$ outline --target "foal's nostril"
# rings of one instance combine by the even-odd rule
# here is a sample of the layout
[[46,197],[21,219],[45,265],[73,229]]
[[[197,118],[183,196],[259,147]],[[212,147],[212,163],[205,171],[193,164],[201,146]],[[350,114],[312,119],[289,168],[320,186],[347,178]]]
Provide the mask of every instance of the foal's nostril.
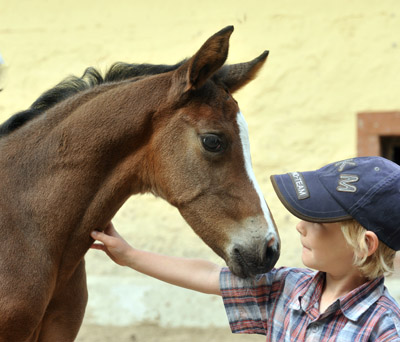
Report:
[[236,259],[243,267],[247,267],[247,263],[241,252],[240,247],[235,247],[233,250],[234,256],[235,254]]
[[267,243],[267,247],[272,247],[274,245],[275,241],[275,237],[271,237]]
[[266,248],[265,255],[265,259],[264,264],[266,269],[271,270],[275,265],[278,260],[280,255],[280,251],[279,247],[277,248],[269,243],[268,242],[268,247]]

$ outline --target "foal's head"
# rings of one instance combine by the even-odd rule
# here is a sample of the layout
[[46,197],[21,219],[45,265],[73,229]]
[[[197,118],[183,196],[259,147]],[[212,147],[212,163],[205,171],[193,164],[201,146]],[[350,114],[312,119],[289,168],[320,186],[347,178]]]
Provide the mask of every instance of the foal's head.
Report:
[[234,27],[227,27],[209,38],[195,55],[171,72],[170,86],[167,97],[168,106],[153,118],[154,132],[147,155],[152,159],[153,181],[152,191],[177,207],[183,216],[199,236],[218,254],[224,259],[233,273],[243,277],[265,272],[271,269],[279,258],[280,242],[276,227],[253,173],[250,156],[248,131],[246,122],[232,94],[253,79],[267,58],[267,51],[250,62],[233,65],[224,65],[228,52],[229,39]]

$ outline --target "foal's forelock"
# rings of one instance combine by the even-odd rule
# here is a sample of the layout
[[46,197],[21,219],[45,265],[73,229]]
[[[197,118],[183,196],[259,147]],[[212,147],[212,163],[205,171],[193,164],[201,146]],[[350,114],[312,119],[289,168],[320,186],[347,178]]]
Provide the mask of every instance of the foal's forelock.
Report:
[[248,126],[242,113],[239,111],[237,115],[237,122],[240,132],[240,138],[243,150],[245,166],[245,169],[250,180],[255,190],[258,195],[260,200],[260,204],[266,221],[268,225],[268,230],[266,238],[269,240],[272,236],[277,240],[277,233],[275,230],[275,225],[273,221],[272,216],[269,209],[263,196],[262,191],[256,179],[253,169],[251,160],[250,149],[250,143],[249,139]]

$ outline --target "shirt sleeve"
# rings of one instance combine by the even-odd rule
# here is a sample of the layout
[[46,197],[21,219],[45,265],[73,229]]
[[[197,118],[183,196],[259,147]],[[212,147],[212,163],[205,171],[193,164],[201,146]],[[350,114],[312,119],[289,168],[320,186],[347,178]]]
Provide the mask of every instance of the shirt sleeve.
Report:
[[223,268],[220,274],[220,284],[221,292],[225,308],[231,329],[233,333],[266,334],[268,324],[267,323],[270,312],[274,306],[282,291],[284,280],[288,271],[284,268],[278,269],[274,269],[269,272],[250,279],[242,279],[232,274],[228,268]]

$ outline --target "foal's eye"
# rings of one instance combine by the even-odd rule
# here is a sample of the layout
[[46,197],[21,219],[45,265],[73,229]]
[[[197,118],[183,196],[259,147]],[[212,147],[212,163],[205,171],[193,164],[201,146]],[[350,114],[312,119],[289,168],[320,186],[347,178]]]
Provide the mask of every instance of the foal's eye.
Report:
[[224,145],[225,145],[221,137],[215,134],[206,134],[201,136],[201,141],[203,146],[207,151],[217,153],[223,151],[225,147]]

